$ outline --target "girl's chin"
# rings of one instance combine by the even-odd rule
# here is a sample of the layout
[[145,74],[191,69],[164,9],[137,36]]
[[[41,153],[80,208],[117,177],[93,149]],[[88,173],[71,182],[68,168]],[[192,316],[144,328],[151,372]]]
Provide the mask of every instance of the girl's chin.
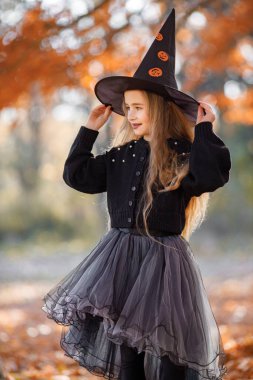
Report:
[[142,136],[144,133],[145,132],[141,131],[141,128],[135,128],[137,129],[133,129],[134,134],[138,136]]

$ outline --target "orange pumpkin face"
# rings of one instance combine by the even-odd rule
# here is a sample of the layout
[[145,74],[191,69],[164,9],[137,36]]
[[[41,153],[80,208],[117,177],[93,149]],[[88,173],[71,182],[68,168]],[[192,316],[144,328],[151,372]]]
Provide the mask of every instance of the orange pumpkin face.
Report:
[[158,33],[156,37],[156,40],[160,41],[163,40],[163,35],[160,33]]
[[169,55],[164,51],[159,51],[158,54],[158,58],[162,60],[163,61],[168,61],[169,57]]
[[150,76],[157,77],[158,77],[162,76],[162,70],[160,68],[154,67],[156,68],[151,68],[148,72]]

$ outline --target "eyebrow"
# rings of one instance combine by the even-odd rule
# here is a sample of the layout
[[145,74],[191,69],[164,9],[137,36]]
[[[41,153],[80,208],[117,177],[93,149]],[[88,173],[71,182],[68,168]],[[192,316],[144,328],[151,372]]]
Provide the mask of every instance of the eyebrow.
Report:
[[[132,105],[144,105],[141,103],[132,103]],[[128,103],[125,104],[128,105]]]

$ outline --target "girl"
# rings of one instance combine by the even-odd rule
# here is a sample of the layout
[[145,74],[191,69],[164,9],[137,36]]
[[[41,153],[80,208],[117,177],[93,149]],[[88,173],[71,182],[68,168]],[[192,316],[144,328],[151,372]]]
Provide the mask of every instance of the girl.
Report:
[[[44,297],[43,311],[58,323],[69,327],[62,331],[61,346],[69,356],[95,375],[110,379],[131,380],[172,380],[221,379],[226,371],[224,366],[225,356],[218,327],[209,303],[199,268],[189,243],[189,236],[203,220],[210,193],[228,182],[231,165],[229,149],[213,131],[214,114],[211,107],[203,102],[182,102],[188,97],[171,86],[167,88],[162,84],[136,77],[111,77],[112,82],[120,80],[120,87],[104,85],[104,80],[97,83],[95,91],[97,95],[106,94],[112,106],[101,105],[94,108],[89,115],[86,125],[81,127],[73,143],[65,164],[63,178],[68,185],[79,191],[90,194],[107,192],[107,202],[110,219],[109,229],[86,258]],[[113,111],[126,115],[124,121],[108,150],[102,154],[93,156],[92,149],[100,129],[107,121]],[[196,117],[194,117],[195,104],[199,104]],[[164,36],[164,26],[160,33]],[[119,106],[120,98],[123,106]]]

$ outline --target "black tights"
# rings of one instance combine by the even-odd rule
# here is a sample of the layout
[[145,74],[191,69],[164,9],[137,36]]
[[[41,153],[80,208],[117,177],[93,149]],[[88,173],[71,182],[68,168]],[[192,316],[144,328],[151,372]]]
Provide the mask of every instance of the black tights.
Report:
[[[121,359],[122,365],[119,380],[146,380],[144,370],[144,359],[145,353],[144,351],[138,354],[134,349],[125,345],[121,344],[120,348],[121,352]],[[178,366],[171,362],[167,355],[160,358],[162,363],[161,368],[161,375],[160,380],[185,380],[185,367]]]

